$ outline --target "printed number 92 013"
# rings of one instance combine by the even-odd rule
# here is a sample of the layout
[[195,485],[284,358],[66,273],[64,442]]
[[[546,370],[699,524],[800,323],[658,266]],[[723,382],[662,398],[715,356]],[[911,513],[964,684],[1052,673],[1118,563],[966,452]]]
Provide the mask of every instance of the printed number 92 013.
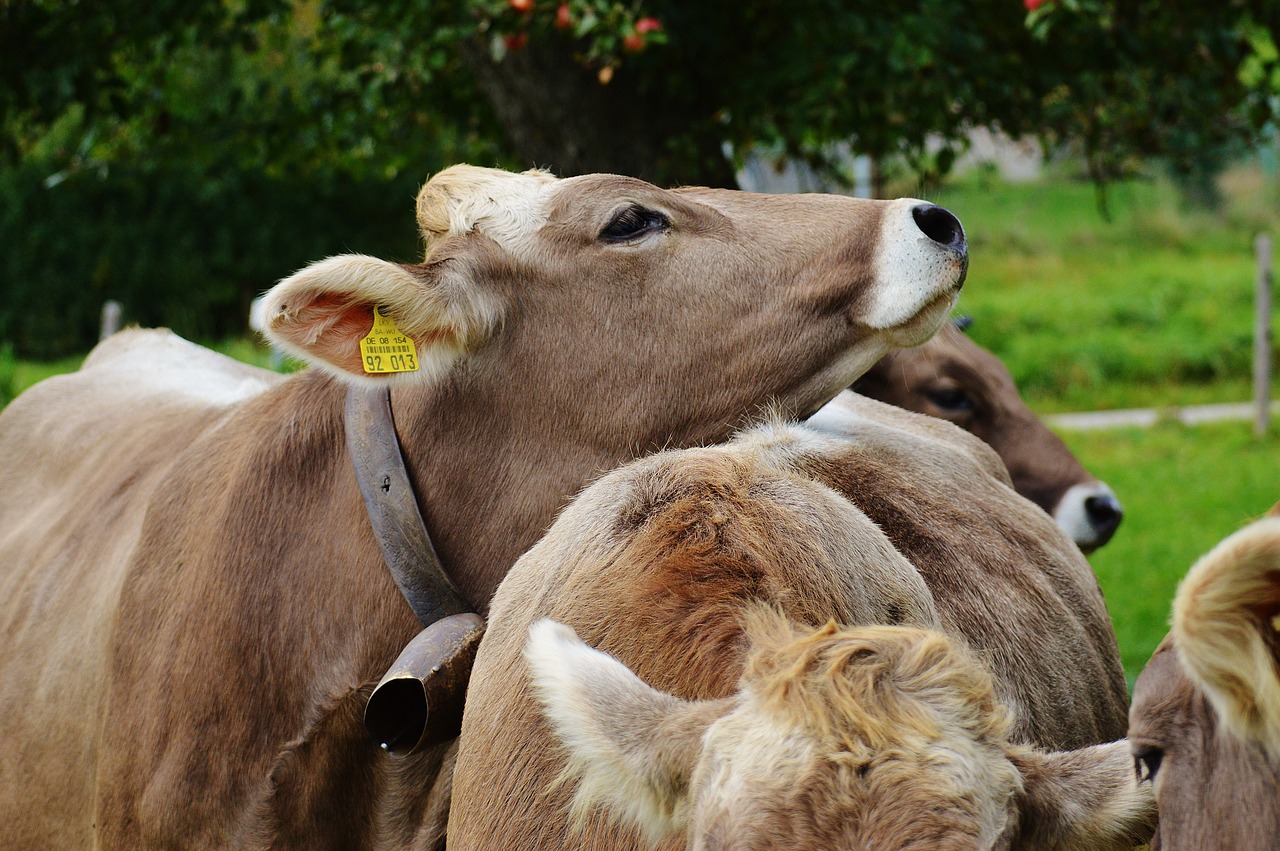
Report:
[[366,371],[371,373],[416,371],[418,367],[415,356],[411,354],[394,354],[390,355],[365,355]]

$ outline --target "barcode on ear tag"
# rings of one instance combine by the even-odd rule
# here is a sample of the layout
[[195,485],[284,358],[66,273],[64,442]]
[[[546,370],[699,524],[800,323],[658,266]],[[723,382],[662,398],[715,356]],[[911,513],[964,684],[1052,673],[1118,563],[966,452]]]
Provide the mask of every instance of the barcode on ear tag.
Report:
[[373,325],[369,333],[359,341],[363,367],[365,374],[379,374],[413,372],[419,370],[419,362],[414,341],[400,331],[391,318],[383,314],[379,308],[375,307],[373,313]]

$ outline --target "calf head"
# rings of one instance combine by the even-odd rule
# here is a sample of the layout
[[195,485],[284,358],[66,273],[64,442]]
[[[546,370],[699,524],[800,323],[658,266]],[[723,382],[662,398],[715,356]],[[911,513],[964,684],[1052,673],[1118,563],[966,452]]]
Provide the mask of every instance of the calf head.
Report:
[[[435,386],[451,373],[451,392],[482,395],[493,402],[492,419],[534,410],[559,433],[595,443],[620,441],[631,447],[719,439],[769,399],[796,413],[811,413],[893,346],[917,344],[933,333],[952,305],[968,266],[963,230],[951,213],[916,200],[876,202],[833,196],[773,196],[700,188],[669,190],[617,175],[591,175],[560,180],[537,170],[520,174],[457,165],[436,175],[421,191],[416,210],[427,248],[424,263],[402,265],[362,256],[333,257],[303,270],[271,290],[263,305],[267,333],[274,343],[347,380]],[[370,330],[375,306],[415,343],[422,368],[405,376],[366,373],[358,343]]]
[[620,662],[581,643],[571,629],[546,619],[532,626],[526,652],[535,691],[568,756],[566,775],[580,781],[573,807],[579,822],[597,805],[657,840],[671,833],[686,833],[693,849],[846,848],[1129,848],[1148,834],[1155,814],[1150,794],[1133,777],[1124,742],[1067,753],[1047,753],[1009,743],[1009,712],[998,703],[989,673],[942,633],[914,627],[877,626],[843,630],[830,623],[815,631],[799,627],[772,608],[757,607],[743,617],[751,648],[738,693],[722,700],[690,702],[650,688]]
[[993,353],[979,346],[962,332],[968,321],[958,319],[921,346],[893,351],[876,363],[853,387],[861,394],[903,408],[950,421],[990,444],[1003,459],[1016,490],[1052,515],[1083,551],[1089,552],[1107,543],[1118,527],[1124,512],[1111,489],[1087,472],[1062,441],[1027,408],[1008,369]]
[[1154,849],[1230,848],[1245,851],[1274,848],[1280,832],[1280,516],[1260,520],[1229,537],[1198,561],[1181,583],[1174,605],[1172,630],[1137,679],[1131,711],[1129,733],[1138,775],[1153,785],[1162,812]]

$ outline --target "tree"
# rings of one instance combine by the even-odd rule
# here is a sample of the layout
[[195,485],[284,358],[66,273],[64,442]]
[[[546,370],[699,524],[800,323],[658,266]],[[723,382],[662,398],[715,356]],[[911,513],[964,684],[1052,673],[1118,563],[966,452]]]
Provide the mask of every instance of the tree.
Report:
[[241,331],[248,300],[274,277],[324,253],[360,250],[408,259],[417,251],[408,206],[415,184],[451,161],[551,169],[560,175],[615,170],[666,184],[734,185],[735,167],[748,151],[768,150],[840,176],[839,146],[880,159],[900,157],[922,176],[945,174],[971,127],[988,126],[1080,147],[1099,186],[1132,168],[1136,158],[1159,154],[1190,175],[1273,121],[1280,101],[1280,0],[920,0],[891,4],[869,0],[300,0],[0,0],[0,243],[20,247],[0,255],[0,336],[25,353],[54,354],[92,341],[97,305],[108,296],[124,301],[128,318],[206,337]]
[[[899,154],[920,172],[945,173],[971,126],[998,127],[1014,135],[1039,134],[1049,143],[1078,142],[1100,182],[1125,171],[1137,156],[1162,155],[1189,169],[1200,151],[1235,140],[1245,140],[1274,117],[1280,85],[1275,35],[1280,29],[1278,0],[919,0],[899,4],[818,0],[485,0],[449,4],[435,0],[263,0],[146,4],[133,0],[87,5],[17,0],[0,8],[0,121],[34,132],[75,103],[88,103],[94,124],[132,118],[133,152],[173,145],[188,157],[214,146],[262,168],[330,166],[384,173],[437,154],[552,168],[562,174],[611,169],[667,183],[733,183],[732,157],[759,145],[834,170],[829,151],[838,141],[878,158]],[[175,58],[207,68],[204,89],[175,90]],[[939,152],[925,145],[930,138],[944,142]]]
[[[1280,79],[1274,35],[1280,31],[1280,4],[1273,0],[1225,0],[1218,2],[1139,0],[919,0],[908,4],[803,0],[781,2],[646,0],[484,0],[442,9],[408,4],[364,18],[375,30],[445,34],[435,42],[463,57],[468,86],[475,85],[505,134],[508,150],[523,163],[548,165],[563,173],[612,169],[668,183],[732,184],[722,150],[738,153],[763,145],[829,170],[839,167],[828,154],[838,141],[878,158],[901,154],[918,172],[945,173],[971,126],[998,127],[1013,135],[1038,134],[1049,144],[1077,143],[1099,184],[1128,171],[1136,157],[1167,156],[1178,168],[1191,169],[1204,151],[1250,138],[1275,116]],[[942,139],[941,151],[929,152],[928,139]]]

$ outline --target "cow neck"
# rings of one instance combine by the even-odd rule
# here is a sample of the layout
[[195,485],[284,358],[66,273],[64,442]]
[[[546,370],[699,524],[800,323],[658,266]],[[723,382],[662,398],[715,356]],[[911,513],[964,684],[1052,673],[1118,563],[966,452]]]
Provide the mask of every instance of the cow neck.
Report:
[[430,537],[403,459],[392,413],[389,390],[385,387],[373,388],[352,386],[347,391],[344,422],[347,447],[370,522],[387,566],[398,588],[422,624],[428,626],[450,615],[473,611],[446,572]]

